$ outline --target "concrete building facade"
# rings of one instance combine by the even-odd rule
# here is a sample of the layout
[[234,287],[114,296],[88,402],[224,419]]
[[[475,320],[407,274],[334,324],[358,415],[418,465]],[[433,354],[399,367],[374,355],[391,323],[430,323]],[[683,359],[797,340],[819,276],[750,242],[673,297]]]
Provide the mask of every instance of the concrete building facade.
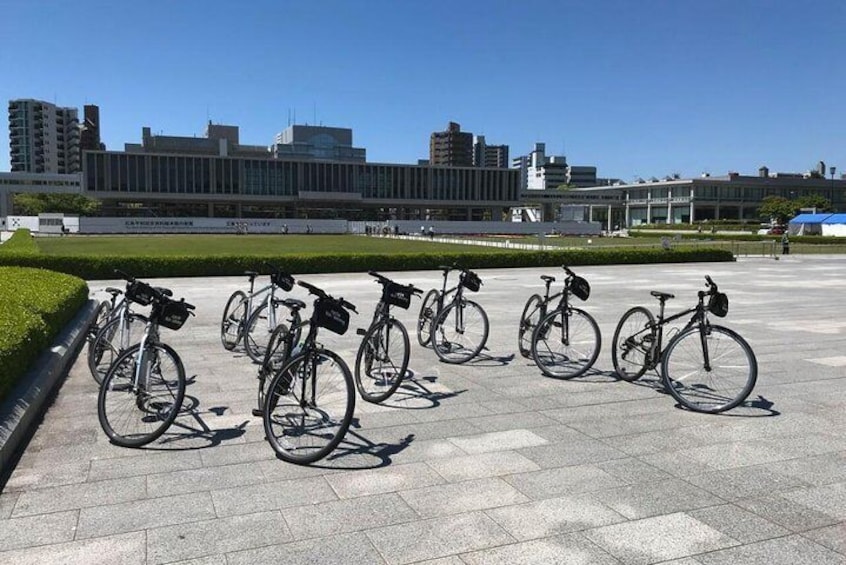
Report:
[[474,136],[473,149],[473,166],[479,167],[496,168],[509,168],[509,149],[508,145],[490,145],[486,143],[485,136]]
[[80,129],[77,109],[59,107],[47,102],[31,99],[9,100],[8,115],[9,119],[10,165],[12,172],[48,173],[64,174],[78,172],[80,168]]
[[276,136],[272,151],[274,157],[278,159],[315,159],[342,162],[366,162],[366,149],[354,147],[352,130],[347,128],[300,125],[291,125]]
[[430,137],[430,152],[429,163],[433,166],[473,167],[473,134],[468,132],[462,132],[458,123],[450,122],[446,131],[438,132],[433,132]]

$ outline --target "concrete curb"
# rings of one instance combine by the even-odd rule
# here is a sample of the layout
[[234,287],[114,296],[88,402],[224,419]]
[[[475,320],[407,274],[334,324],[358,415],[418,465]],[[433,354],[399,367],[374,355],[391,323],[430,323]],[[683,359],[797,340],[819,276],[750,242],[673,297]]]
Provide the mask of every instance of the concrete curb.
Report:
[[87,329],[95,314],[98,302],[90,299],[56,338],[51,348],[43,353],[0,406],[0,481],[5,476],[19,449],[28,439],[32,427],[42,413],[48,400],[60,381],[64,379],[77,356],[78,351],[86,340]]

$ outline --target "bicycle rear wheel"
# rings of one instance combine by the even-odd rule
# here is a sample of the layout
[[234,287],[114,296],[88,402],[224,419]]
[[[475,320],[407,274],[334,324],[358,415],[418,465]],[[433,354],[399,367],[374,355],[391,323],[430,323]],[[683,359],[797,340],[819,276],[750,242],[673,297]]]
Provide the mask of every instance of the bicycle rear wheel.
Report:
[[241,291],[235,291],[228,300],[224,309],[221,324],[221,340],[224,348],[228,350],[233,350],[241,338],[246,320],[247,308],[247,298],[245,293]]
[[102,328],[109,320],[112,308],[111,303],[107,300],[103,300],[97,307],[96,311],[88,330],[89,350],[90,348],[90,344]]
[[279,458],[290,463],[309,464],[325,457],[341,442],[349,427],[355,407],[355,392],[349,368],[339,356],[331,351],[324,349],[295,357],[287,362],[274,377],[268,389],[263,410],[263,420],[266,437]]
[[431,289],[425,296],[422,302],[417,325],[417,338],[420,345],[425,347],[429,345],[431,340],[431,332],[432,322],[436,313],[437,301],[439,294],[437,290]]
[[92,376],[98,384],[102,383],[109,368],[115,361],[120,354],[131,346],[140,343],[146,324],[146,318],[140,315],[132,313],[126,313],[122,321],[120,317],[113,318],[102,327],[94,339],[89,345],[87,353],[87,363]]
[[725,327],[712,325],[704,328],[704,337],[707,344],[709,367],[705,367],[702,337],[698,326],[689,329],[673,338],[664,353],[662,363],[662,375],[665,388],[680,404],[694,411],[710,413],[722,412],[738,406],[748,397],[755,385],[757,377],[757,360],[749,344],[737,333]]
[[410,354],[410,345],[407,331],[402,323],[395,319],[387,318],[379,321],[370,327],[365,335],[357,353],[355,369],[355,382],[361,396],[368,402],[379,403],[390,397],[401,384],[408,366]]
[[477,355],[485,345],[488,337],[489,325],[487,315],[480,305],[472,301],[462,299],[464,303],[460,306],[454,302],[442,310],[437,316],[432,324],[431,339],[433,347],[438,357],[446,363],[459,364],[468,361]]
[[598,356],[601,345],[600,331],[596,322],[587,312],[577,309],[555,310],[541,320],[534,331],[531,342],[532,357],[537,365],[545,375],[555,378],[571,378],[580,376],[593,366]]
[[518,333],[518,345],[519,351],[522,356],[527,358],[531,357],[531,347],[532,337],[534,330],[541,318],[541,306],[543,302],[540,295],[534,294],[528,300],[523,310],[519,324]]
[[[162,435],[175,419],[181,407],[186,387],[185,374],[181,360],[174,350],[166,344],[156,343],[146,347],[142,356],[140,343],[124,351],[110,368],[105,377],[98,396],[98,417],[102,428],[112,443],[126,447],[138,447],[148,444]],[[140,377],[136,383],[136,368],[140,362],[142,366]]]
[[256,363],[261,363],[264,359],[267,348],[271,335],[277,324],[281,322],[285,309],[279,306],[273,306],[268,302],[260,306],[250,315],[243,332],[243,340],[245,349],[249,357]]
[[290,353],[289,348],[289,328],[284,324],[280,324],[274,330],[268,342],[263,362],[258,374],[259,382],[257,400],[258,398],[257,408],[258,414],[254,411],[254,415],[259,415],[264,405],[264,401],[268,388],[273,377],[281,368],[287,360]]
[[615,371],[619,378],[628,382],[632,382],[640,378],[646,371],[652,361],[652,350],[656,342],[657,331],[654,326],[655,320],[653,315],[648,309],[639,306],[630,309],[622,316],[616,327],[612,343],[612,360]]

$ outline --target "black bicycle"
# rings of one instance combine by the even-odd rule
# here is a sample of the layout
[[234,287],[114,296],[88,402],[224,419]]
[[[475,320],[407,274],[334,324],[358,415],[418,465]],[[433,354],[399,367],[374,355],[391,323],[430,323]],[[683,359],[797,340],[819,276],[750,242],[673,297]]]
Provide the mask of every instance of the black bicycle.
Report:
[[[518,345],[523,356],[530,356],[545,375],[556,378],[573,378],[581,375],[591,368],[597,359],[601,346],[601,335],[597,322],[587,311],[571,306],[570,295],[575,296],[584,302],[590,296],[590,284],[583,278],[578,276],[567,267],[562,266],[566,274],[563,291],[550,296],[550,288],[556,277],[544,275],[540,277],[545,283],[545,293],[543,297],[537,294],[531,295],[524,308],[518,331]],[[550,307],[551,302],[559,297],[559,302],[554,308]]]
[[[456,364],[468,361],[477,355],[484,347],[488,338],[489,326],[487,314],[479,304],[464,297],[464,291],[477,292],[483,282],[475,272],[457,266],[439,266],[443,273],[443,286],[441,291],[431,289],[424,298],[418,318],[417,330],[418,342],[425,347],[431,344],[438,357],[444,362]],[[459,284],[447,290],[448,274],[453,270],[460,270]]]
[[356,312],[355,306],[342,298],[334,298],[319,288],[300,280],[298,284],[317,297],[310,320],[300,324],[307,327],[306,337],[288,357],[286,362],[275,373],[265,393],[262,415],[266,437],[279,458],[295,464],[308,464],[323,458],[337,446],[346,434],[354,413],[355,397],[353,378],[347,365],[342,358],[316,341],[320,327],[343,336],[349,325],[349,311]]
[[355,381],[360,394],[366,401],[374,403],[382,402],[391,396],[401,384],[408,366],[410,355],[410,344],[407,330],[404,325],[390,314],[390,307],[395,306],[405,309],[409,308],[412,296],[422,294],[422,290],[410,285],[403,285],[370,270],[370,275],[376,278],[376,282],[382,285],[382,295],[376,307],[372,321],[368,329],[358,329],[357,334],[364,336],[356,356],[355,371]]
[[180,409],[186,388],[185,370],[180,357],[174,349],[159,339],[159,326],[178,331],[192,313],[194,306],[185,302],[172,300],[159,290],[139,281],[135,281],[127,288],[126,298],[139,304],[152,306],[141,341],[122,352],[106,372],[98,395],[98,416],[102,428],[112,443],[126,447],[139,447],[154,441],[172,424]]
[[[757,377],[757,360],[750,346],[739,334],[725,327],[709,323],[708,313],[721,317],[727,316],[729,302],[726,294],[720,292],[710,276],[705,275],[708,291],[698,291],[698,305],[665,318],[665,303],[675,295],[651,290],[651,295],[659,300],[660,307],[657,318],[645,307],[633,307],[621,317],[614,334],[612,353],[613,365],[618,376],[625,381],[636,381],[647,371],[660,367],[664,388],[682,405],[697,412],[718,413],[736,407],[748,397],[755,385]],[[691,314],[691,318],[682,329],[675,334],[663,349],[663,329],[665,325]]]

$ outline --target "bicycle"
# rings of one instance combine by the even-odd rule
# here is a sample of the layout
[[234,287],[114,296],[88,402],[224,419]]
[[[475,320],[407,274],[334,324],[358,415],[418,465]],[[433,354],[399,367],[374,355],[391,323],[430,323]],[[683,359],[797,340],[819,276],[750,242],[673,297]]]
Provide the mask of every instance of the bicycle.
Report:
[[[255,363],[262,363],[270,335],[277,325],[278,316],[277,307],[281,302],[273,301],[277,287],[289,292],[293,287],[294,281],[293,277],[264,262],[272,270],[270,284],[255,291],[255,279],[260,275],[254,271],[248,271],[244,273],[249,278],[250,288],[248,293],[238,290],[230,296],[225,306],[221,324],[221,340],[225,349],[232,350],[242,339],[247,354]],[[292,314],[292,325],[298,324],[299,320]]]
[[[597,322],[588,312],[572,306],[569,296],[573,295],[585,302],[590,294],[590,284],[583,278],[578,276],[566,266],[562,266],[566,274],[563,291],[550,296],[551,284],[555,281],[555,277],[544,275],[540,277],[545,283],[545,293],[543,297],[535,293],[528,299],[521,316],[518,333],[518,344],[521,354],[526,357],[530,356],[545,375],[555,378],[573,378],[582,375],[594,365],[601,347],[601,335]],[[558,305],[550,309],[550,302],[560,297]]]
[[274,301],[278,301],[292,312],[292,319],[297,319],[297,325],[289,326],[283,323],[278,324],[270,336],[263,360],[257,374],[258,381],[257,408],[252,409],[252,415],[262,417],[265,396],[272,376],[282,367],[296,347],[300,338],[302,326],[299,311],[305,307],[305,303],[301,300],[290,298],[281,299],[273,298]]
[[[99,304],[95,320],[96,330],[92,337],[93,327],[89,329],[89,338],[87,354],[87,363],[92,376],[98,384],[102,383],[105,373],[120,353],[132,345],[139,342],[147,319],[144,315],[131,311],[132,302],[122,290],[109,286],[105,291],[110,294],[110,299],[104,300]],[[114,270],[116,274],[127,281],[127,290],[132,296],[131,287],[137,282],[135,278],[119,270]],[[159,287],[154,288],[168,296],[173,296],[169,289]],[[140,305],[145,306],[150,303]]]
[[[419,315],[417,328],[418,342],[424,346],[431,344],[437,355],[444,362],[455,364],[463,363],[475,357],[484,347],[488,338],[489,326],[487,314],[479,304],[463,297],[464,289],[474,292],[478,291],[482,283],[478,275],[472,271],[458,267],[439,266],[443,273],[443,286],[441,291],[431,289],[424,298]],[[458,285],[447,290],[448,273],[452,270],[461,270]]]
[[[720,291],[709,275],[705,275],[708,291],[698,291],[698,305],[665,318],[665,303],[675,295],[652,290],[651,295],[659,300],[660,305],[657,320],[650,310],[640,306],[629,309],[621,318],[614,333],[612,359],[616,373],[621,379],[631,382],[640,378],[646,371],[660,367],[663,386],[682,406],[698,412],[717,413],[736,407],[746,399],[754,387],[757,377],[757,360],[750,346],[739,334],[725,327],[709,323],[708,313],[724,318],[728,312],[728,296]],[[663,327],[668,324],[689,314],[693,315],[683,328],[663,348]]]
[[126,292],[127,299],[143,304],[148,302],[152,306],[141,341],[122,352],[108,370],[99,391],[98,400],[98,418],[102,428],[112,443],[125,447],[141,447],[160,437],[174,421],[181,407],[186,387],[185,370],[180,357],[174,349],[160,340],[159,326],[178,331],[193,312],[194,306],[182,300],[175,302],[153,287],[136,280]]
[[355,383],[363,399],[372,403],[380,403],[390,397],[399,387],[405,375],[409,363],[410,347],[408,333],[404,325],[390,314],[390,307],[395,306],[405,309],[409,308],[412,296],[422,294],[422,290],[410,285],[401,285],[373,271],[368,271],[370,275],[376,278],[376,282],[382,285],[382,295],[376,306],[372,321],[368,329],[361,328],[356,331],[363,339],[357,353],[355,365]]
[[326,456],[340,443],[349,428],[355,405],[353,378],[348,367],[342,358],[316,341],[320,327],[342,336],[349,327],[349,311],[356,312],[355,306],[342,298],[334,298],[319,288],[298,279],[297,284],[316,297],[310,320],[299,324],[308,327],[305,338],[274,375],[265,395],[262,415],[266,438],[280,459],[294,464],[309,464]]

